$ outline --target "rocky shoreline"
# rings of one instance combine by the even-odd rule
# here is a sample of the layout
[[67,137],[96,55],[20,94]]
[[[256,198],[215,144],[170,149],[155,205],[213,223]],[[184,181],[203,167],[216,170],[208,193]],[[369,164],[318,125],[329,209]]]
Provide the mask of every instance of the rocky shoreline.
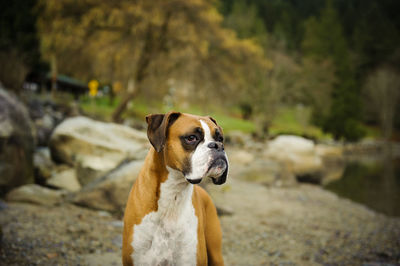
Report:
[[[398,265],[400,261],[400,219],[387,217],[370,210],[363,206],[341,198],[314,185],[301,185],[289,188],[267,187],[239,180],[231,177],[226,186],[219,187],[208,185],[208,189],[216,204],[234,214],[220,216],[223,233],[223,252],[226,265]],[[48,207],[24,203],[1,203],[0,220],[2,231],[0,258],[2,265],[121,265],[120,258],[122,223],[121,219],[103,211],[92,210],[65,203],[58,206]]]
[[[0,265],[120,265],[121,236],[123,224],[121,220],[128,194],[150,145],[144,132],[120,125],[98,122],[75,113],[73,117],[65,118],[57,107],[49,104],[39,113],[30,114],[23,105],[13,109],[15,98],[7,96],[5,100],[14,101],[2,115],[6,118],[0,121],[0,144],[6,145],[0,159],[0,177],[16,176],[18,183],[6,178],[1,178],[0,223]],[[377,213],[361,205],[339,197],[317,185],[303,184],[303,180],[315,184],[324,184],[341,177],[343,169],[343,155],[366,151],[363,147],[321,144],[297,136],[279,136],[272,140],[261,142],[253,141],[249,135],[232,132],[228,135],[227,151],[230,163],[230,171],[227,183],[222,186],[202,184],[210,193],[219,211],[223,234],[223,253],[227,265],[395,265],[400,264],[400,218],[391,218]],[[7,115],[14,112],[27,121],[20,125],[30,125],[23,128]],[[21,169],[31,169],[30,175],[21,175]],[[379,149],[379,144],[364,147]]]
[[230,185],[231,189],[226,192],[214,191],[219,188],[211,188],[213,197],[217,205],[222,205],[232,210],[234,215],[221,217],[224,238],[223,242],[226,265],[396,265],[400,263],[400,218],[389,218],[348,200],[339,198],[334,194],[326,191],[318,186],[310,185],[304,185],[288,188],[266,187],[240,181],[231,180]]

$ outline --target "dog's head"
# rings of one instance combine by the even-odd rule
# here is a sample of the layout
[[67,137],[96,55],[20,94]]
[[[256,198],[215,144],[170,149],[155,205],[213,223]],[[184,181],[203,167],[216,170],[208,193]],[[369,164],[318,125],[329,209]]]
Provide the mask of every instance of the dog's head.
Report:
[[224,149],[224,138],[222,129],[212,117],[204,117],[175,112],[170,112],[166,114],[155,114],[147,116],[146,119],[148,126],[147,134],[150,141],[157,153],[162,153],[166,165],[181,172],[188,182],[194,184],[198,183],[204,178],[211,177],[214,184],[222,185],[226,181],[228,170],[228,161]]

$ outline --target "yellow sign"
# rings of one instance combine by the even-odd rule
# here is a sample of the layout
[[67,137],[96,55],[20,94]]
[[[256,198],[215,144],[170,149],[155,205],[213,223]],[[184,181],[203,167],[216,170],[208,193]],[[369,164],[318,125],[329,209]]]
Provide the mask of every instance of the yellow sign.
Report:
[[88,83],[89,91],[89,95],[92,97],[96,96],[98,92],[99,82],[96,80],[92,80]]

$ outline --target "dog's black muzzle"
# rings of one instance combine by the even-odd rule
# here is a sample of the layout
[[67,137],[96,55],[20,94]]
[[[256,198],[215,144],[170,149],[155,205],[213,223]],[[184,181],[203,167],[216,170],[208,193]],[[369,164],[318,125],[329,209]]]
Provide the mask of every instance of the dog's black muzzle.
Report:
[[219,185],[223,184],[227,181],[226,180],[228,172],[228,162],[226,158],[225,154],[216,157],[211,164],[208,170],[208,172],[212,172],[214,168],[215,169],[221,168],[221,169],[225,168],[222,174],[216,177],[215,177],[211,175],[210,176],[214,184]]

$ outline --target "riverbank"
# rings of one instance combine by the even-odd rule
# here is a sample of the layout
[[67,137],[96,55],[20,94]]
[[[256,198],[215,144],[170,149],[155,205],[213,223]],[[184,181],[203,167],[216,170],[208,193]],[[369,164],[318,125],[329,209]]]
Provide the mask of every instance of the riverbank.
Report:
[[[249,182],[238,180],[233,177],[229,180],[227,185],[219,187],[209,185],[208,189],[216,204],[233,214],[220,217],[223,233],[223,252],[226,265],[298,265],[343,264],[360,265],[364,263],[386,263],[395,265],[400,263],[400,219],[387,217],[348,200],[342,199],[318,186],[308,185],[301,185],[288,188],[268,187]],[[106,213],[87,209],[68,204],[53,207],[49,207],[20,203],[3,203],[0,218],[3,233],[0,254],[1,261],[6,265],[120,265],[120,255],[122,224],[121,220]]]
[[231,180],[231,190],[227,192],[212,190],[212,194],[217,205],[224,206],[232,211],[235,215],[222,217],[221,221],[224,234],[224,253],[227,265],[311,265],[326,264],[361,265],[365,263],[388,263],[396,264],[400,263],[400,219],[387,217],[368,209],[362,205],[338,197],[334,194],[324,190],[320,187],[311,185],[301,185],[289,188],[265,187],[235,180]]

